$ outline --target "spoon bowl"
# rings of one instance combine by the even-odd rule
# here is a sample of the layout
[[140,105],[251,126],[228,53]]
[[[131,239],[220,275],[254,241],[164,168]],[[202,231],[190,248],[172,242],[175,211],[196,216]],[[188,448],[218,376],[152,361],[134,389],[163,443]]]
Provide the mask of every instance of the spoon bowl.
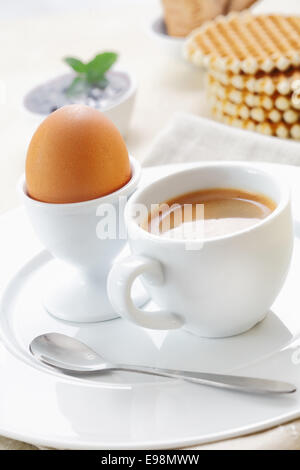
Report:
[[114,366],[107,361],[85,344],[75,338],[65,335],[57,333],[49,333],[37,337],[30,343],[30,351],[32,355],[42,362],[60,369],[73,372],[89,372],[105,370],[112,368]]

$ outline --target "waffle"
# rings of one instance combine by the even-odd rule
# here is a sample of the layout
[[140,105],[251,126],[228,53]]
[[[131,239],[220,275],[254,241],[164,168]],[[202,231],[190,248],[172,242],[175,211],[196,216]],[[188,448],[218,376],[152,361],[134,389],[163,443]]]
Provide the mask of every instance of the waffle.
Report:
[[[229,11],[241,11],[245,9],[247,9],[257,1],[258,0],[230,0],[229,5]],[[227,12],[228,14],[228,11]]]
[[168,34],[177,37],[185,37],[192,31],[200,26],[206,21],[214,19],[217,16],[223,13],[228,3],[228,0],[216,0],[212,1],[202,0],[162,0],[162,6],[163,4],[165,22]]
[[234,118],[245,120],[251,119],[256,123],[266,123],[264,122],[276,123],[295,124],[300,123],[300,111],[289,109],[285,111],[280,111],[275,108],[268,110],[261,107],[249,107],[245,104],[235,104],[230,101],[217,98],[214,94],[209,94],[208,97],[211,107],[217,111]]
[[168,34],[177,37],[185,37],[205,22],[214,19],[217,15],[225,14],[232,10],[240,11],[252,5],[257,0],[175,0],[162,0],[162,4],[164,11],[165,22]]
[[236,74],[244,73],[254,75],[260,71],[269,73],[274,70],[285,71],[292,67],[300,67],[300,17],[290,17],[279,15],[263,15],[255,16],[246,11],[242,13],[232,13],[227,16],[219,16],[213,21],[207,22],[191,34],[187,41],[185,50],[187,58],[196,64],[222,71],[230,71]]
[[212,68],[209,72],[210,76],[212,77],[217,81],[226,86],[231,86],[238,90],[246,90],[252,93],[262,93],[271,96],[276,92],[282,95],[289,95],[294,89],[293,85],[298,80],[300,80],[300,71],[293,68],[291,68],[284,73],[276,71],[272,72],[271,74],[259,73],[255,75],[243,74],[234,74],[231,72],[225,72]]
[[231,116],[215,108],[212,108],[212,113],[215,118],[221,122],[228,125],[251,131],[259,132],[259,133],[270,136],[275,136],[281,138],[287,139],[300,140],[300,124],[289,124],[281,122],[277,123],[267,122],[258,123],[251,119],[243,119]]
[[238,105],[243,104],[251,108],[258,107],[268,111],[274,110],[278,110],[282,112],[290,110],[300,110],[300,100],[295,98],[293,90],[289,95],[280,95],[277,91],[271,96],[264,94],[252,93],[246,90],[239,90],[231,86],[225,86],[216,80],[212,76],[208,76],[208,82],[207,87],[210,95],[214,95],[219,99],[228,101]]

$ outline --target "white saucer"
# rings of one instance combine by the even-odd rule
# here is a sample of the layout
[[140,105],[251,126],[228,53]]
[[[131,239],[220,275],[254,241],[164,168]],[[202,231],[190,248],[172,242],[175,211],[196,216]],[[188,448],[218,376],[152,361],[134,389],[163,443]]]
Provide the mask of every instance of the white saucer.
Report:
[[[79,449],[175,448],[215,441],[268,428],[300,416],[300,368],[291,360],[298,344],[295,340],[300,337],[299,292],[300,267],[300,225],[296,224],[295,249],[291,271],[286,284],[267,319],[247,334],[222,340],[200,339],[184,331],[166,332],[153,332],[141,329],[121,319],[95,324],[80,325],[61,322],[47,314],[42,305],[43,287],[53,279],[54,262],[39,245],[22,210],[18,209],[0,218],[1,245],[0,250],[0,283],[6,282],[7,276],[14,276],[3,291],[0,321],[0,333],[6,348],[0,346],[0,434],[43,446]],[[121,372],[85,378],[68,376],[35,362],[28,352],[28,345],[34,336],[51,330],[77,336],[112,361],[194,370],[249,375],[293,382],[299,389],[295,395],[283,397],[254,396],[208,388],[172,380]],[[293,190],[295,218],[300,221],[300,168],[263,164],[262,166],[290,181]],[[144,170],[144,176],[141,184],[176,170],[184,165],[162,167]]]

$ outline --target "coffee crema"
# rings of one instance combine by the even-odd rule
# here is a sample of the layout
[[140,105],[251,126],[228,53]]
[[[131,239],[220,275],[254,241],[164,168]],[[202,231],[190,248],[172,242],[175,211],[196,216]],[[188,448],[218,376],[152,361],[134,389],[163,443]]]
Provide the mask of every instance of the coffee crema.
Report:
[[180,195],[165,202],[157,205],[152,209],[147,218],[140,226],[149,232],[166,238],[185,239],[208,239],[232,234],[254,226],[267,217],[275,210],[276,206],[275,202],[267,196],[260,194],[248,192],[240,189],[222,188],[213,188]]

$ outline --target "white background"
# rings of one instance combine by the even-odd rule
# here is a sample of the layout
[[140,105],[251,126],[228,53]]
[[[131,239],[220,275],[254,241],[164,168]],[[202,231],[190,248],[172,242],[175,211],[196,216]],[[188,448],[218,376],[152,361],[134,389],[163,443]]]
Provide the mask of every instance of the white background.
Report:
[[31,17],[36,17],[50,14],[54,15],[71,12],[93,10],[98,8],[100,4],[108,8],[115,8],[121,4],[127,3],[132,6],[143,3],[145,4],[157,3],[157,0],[0,0],[0,19],[11,19]]
[[[174,113],[182,111],[206,116],[205,98],[201,83],[199,72],[180,61],[166,55],[162,47],[151,38],[149,33],[150,25],[154,18],[161,14],[160,0],[0,0],[0,42],[1,46],[0,89],[0,213],[19,204],[15,188],[18,179],[23,172],[27,146],[37,124],[24,111],[22,104],[24,95],[34,86],[67,70],[61,59],[67,55],[74,55],[86,60],[101,50],[117,50],[120,54],[122,64],[134,74],[138,81],[138,95],[130,133],[127,140],[129,151],[140,160],[146,155],[154,138],[168,123]],[[300,13],[300,0],[262,0],[256,7],[256,11],[275,11]],[[205,160],[205,154],[198,157]]]

